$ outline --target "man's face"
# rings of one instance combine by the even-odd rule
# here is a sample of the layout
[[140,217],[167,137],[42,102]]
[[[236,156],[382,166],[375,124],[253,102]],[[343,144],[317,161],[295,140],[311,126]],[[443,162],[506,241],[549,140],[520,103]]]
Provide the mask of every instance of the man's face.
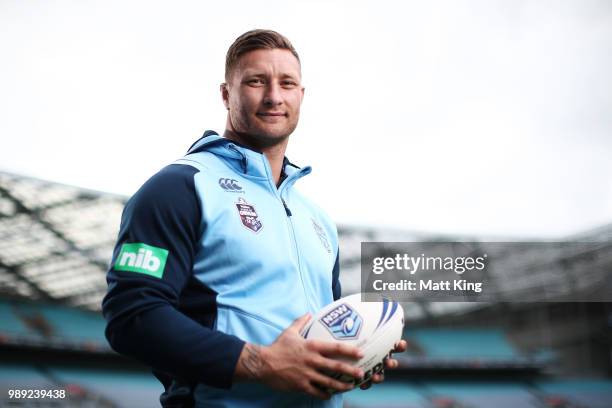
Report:
[[221,86],[222,95],[225,106],[229,109],[229,129],[250,139],[261,147],[273,146],[287,139],[297,126],[304,89],[301,85],[301,75],[300,64],[296,58],[289,50],[279,49],[262,49],[252,51],[245,54],[240,58],[237,65],[231,73],[227,83]]

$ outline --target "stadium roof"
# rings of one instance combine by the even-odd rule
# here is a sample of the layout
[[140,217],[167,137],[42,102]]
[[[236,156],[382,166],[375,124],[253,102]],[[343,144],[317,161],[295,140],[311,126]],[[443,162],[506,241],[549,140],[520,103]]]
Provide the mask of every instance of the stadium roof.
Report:
[[58,300],[71,305],[97,309],[106,290],[105,273],[116,237],[121,212],[126,198],[2,172],[0,172],[0,294],[46,300]]
[[[106,289],[105,275],[118,231],[121,213],[127,197],[79,188],[0,171],[0,295],[60,302],[64,304],[98,310]],[[361,242],[368,241],[402,242],[455,240],[460,241],[476,240],[465,237],[443,237],[386,229],[345,226],[339,226],[343,294],[354,293],[360,290],[360,264]],[[520,279],[502,274],[491,276],[502,292],[527,290],[516,283],[533,281],[544,282],[560,281],[559,285],[571,291],[572,277],[585,268],[574,270],[570,267],[578,262],[554,250],[547,253],[530,250],[537,253],[530,260],[518,262],[516,256],[506,256],[508,268],[524,271]],[[591,269],[608,273],[612,270],[612,225],[570,238],[574,240],[604,242],[597,249],[597,257],[589,253]],[[416,301],[405,305],[406,319],[414,319],[470,310],[484,306],[480,303]],[[559,264],[567,266],[563,274],[559,273]],[[580,253],[577,259],[584,260]]]

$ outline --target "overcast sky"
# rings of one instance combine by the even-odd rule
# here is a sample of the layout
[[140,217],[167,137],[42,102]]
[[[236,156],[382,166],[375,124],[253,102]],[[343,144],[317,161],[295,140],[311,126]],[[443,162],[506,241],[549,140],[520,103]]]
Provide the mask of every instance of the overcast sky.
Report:
[[567,1],[271,1],[45,1],[0,0],[0,169],[103,191],[131,194],[154,172],[180,156],[205,129],[224,130],[225,112],[218,92],[227,48],[240,33],[253,28],[271,28],[288,35],[301,55],[306,92],[300,125],[292,136],[288,156],[296,165],[312,165],[314,171],[297,186],[327,210],[337,222],[436,232],[552,237],[562,236],[612,222],[612,1]]

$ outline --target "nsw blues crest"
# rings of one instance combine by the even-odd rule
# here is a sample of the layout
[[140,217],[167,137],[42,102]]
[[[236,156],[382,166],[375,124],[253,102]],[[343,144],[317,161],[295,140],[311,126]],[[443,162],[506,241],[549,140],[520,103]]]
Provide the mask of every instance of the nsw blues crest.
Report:
[[236,205],[242,224],[248,229],[256,233],[260,231],[263,227],[263,225],[259,218],[254,206],[250,204],[244,199],[241,196],[236,203]]
[[319,320],[329,331],[333,336],[335,338],[340,340],[351,339],[357,339],[363,324],[363,318],[347,304],[343,303],[330,311]]

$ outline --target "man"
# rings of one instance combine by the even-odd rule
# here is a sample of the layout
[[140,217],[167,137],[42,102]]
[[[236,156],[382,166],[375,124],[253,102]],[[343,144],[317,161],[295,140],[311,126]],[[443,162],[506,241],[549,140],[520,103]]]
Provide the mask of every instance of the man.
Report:
[[[288,40],[274,31],[252,30],[239,37],[227,52],[225,79],[220,91],[228,113],[224,137],[208,130],[189,150],[187,155],[153,175],[126,204],[108,278],[109,290],[103,302],[103,311],[108,323],[106,334],[113,349],[149,364],[166,388],[160,399],[165,407],[210,406],[228,407],[275,406],[341,406],[341,395],[329,396],[323,389],[346,391],[353,387],[323,374],[330,371],[361,377],[364,373],[349,363],[361,356],[358,348],[301,338],[300,333],[313,313],[340,296],[337,231],[330,218],[293,188],[295,181],[311,172],[309,167],[299,168],[284,158],[289,136],[297,126],[303,94],[299,56]],[[386,367],[393,368],[398,362],[389,358]],[[379,374],[372,381],[383,381]]]

